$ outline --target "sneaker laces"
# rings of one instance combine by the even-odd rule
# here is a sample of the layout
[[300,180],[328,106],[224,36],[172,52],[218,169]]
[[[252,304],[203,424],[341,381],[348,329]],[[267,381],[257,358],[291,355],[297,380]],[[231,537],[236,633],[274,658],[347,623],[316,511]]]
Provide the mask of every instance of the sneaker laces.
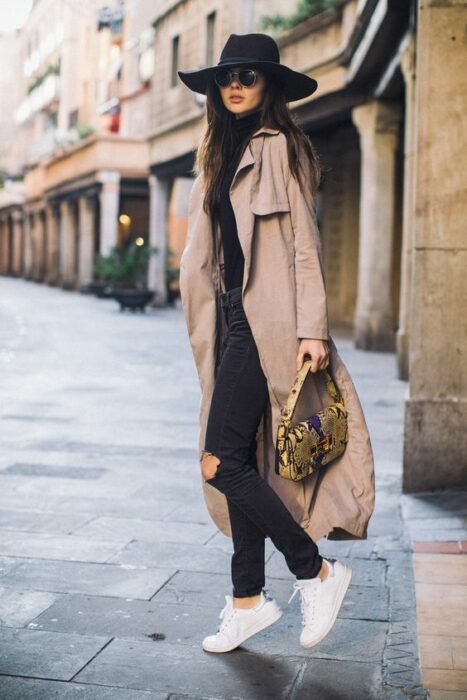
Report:
[[317,594],[320,582],[318,584],[319,578],[316,582],[308,583],[305,586],[300,580],[295,582],[293,586],[294,590],[288,602],[289,605],[298,591],[301,593],[300,606],[302,617],[302,624],[304,625],[312,626],[315,620]]
[[[227,629],[230,624],[237,613],[239,609],[234,606],[232,596],[228,595],[225,595],[226,604],[219,614],[219,617],[222,621],[219,627],[218,631],[222,632]],[[265,601],[271,600],[271,597],[269,596],[266,588],[262,590]],[[224,620],[224,616],[229,609],[230,607],[230,612]]]
[[[219,632],[222,632],[227,629],[236,613],[236,609],[233,605],[233,602],[231,596],[227,595],[225,597],[226,603],[224,607],[220,612],[219,617],[222,621],[219,627]],[[230,613],[224,618],[224,616],[230,607]]]

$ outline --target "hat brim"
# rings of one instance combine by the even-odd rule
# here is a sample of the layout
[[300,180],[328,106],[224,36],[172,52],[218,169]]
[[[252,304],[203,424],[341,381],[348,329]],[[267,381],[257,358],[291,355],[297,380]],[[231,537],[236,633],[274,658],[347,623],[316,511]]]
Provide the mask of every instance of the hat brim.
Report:
[[203,94],[206,94],[207,89],[209,82],[213,79],[215,72],[221,68],[240,65],[244,64],[253,67],[257,67],[264,70],[267,74],[272,75],[281,82],[285,96],[287,102],[298,100],[311,95],[316,91],[318,84],[316,80],[305,74],[293,70],[282,64],[271,61],[257,61],[236,59],[237,60],[206,68],[197,70],[185,71],[178,71],[178,75],[184,84],[193,91]]

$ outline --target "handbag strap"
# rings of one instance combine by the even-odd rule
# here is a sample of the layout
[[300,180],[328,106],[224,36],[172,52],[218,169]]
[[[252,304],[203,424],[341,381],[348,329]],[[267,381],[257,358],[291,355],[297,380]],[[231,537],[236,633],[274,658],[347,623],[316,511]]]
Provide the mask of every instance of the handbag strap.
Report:
[[[312,359],[303,362],[302,367],[298,371],[290,392],[285,406],[281,413],[283,422],[286,426],[289,424],[294,412],[298,397],[311,366]],[[327,390],[334,402],[338,403],[344,406],[343,398],[336,386],[330,374],[327,369],[318,370],[323,373]]]

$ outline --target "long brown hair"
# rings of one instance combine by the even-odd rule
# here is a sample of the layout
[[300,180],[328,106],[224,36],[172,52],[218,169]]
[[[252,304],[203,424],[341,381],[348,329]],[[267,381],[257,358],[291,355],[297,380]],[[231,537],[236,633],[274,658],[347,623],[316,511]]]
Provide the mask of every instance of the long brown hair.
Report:
[[[211,80],[206,92],[207,127],[202,141],[197,150],[193,171],[195,175],[202,173],[204,182],[204,194],[203,209],[208,214],[213,214],[220,200],[220,188],[223,171],[232,158],[234,144],[232,124],[235,116],[224,106],[217,85]],[[261,71],[264,75],[266,82],[260,114],[260,124],[283,132],[287,137],[287,146],[290,171],[296,180],[300,182],[299,165],[308,170],[313,197],[321,181],[321,168],[315,148],[287,105],[281,84],[265,71]]]

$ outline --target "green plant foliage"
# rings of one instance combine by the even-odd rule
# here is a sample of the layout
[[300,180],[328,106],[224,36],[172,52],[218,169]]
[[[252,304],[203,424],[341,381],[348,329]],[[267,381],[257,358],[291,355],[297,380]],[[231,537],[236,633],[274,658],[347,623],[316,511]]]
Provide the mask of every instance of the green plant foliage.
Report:
[[32,81],[29,84],[27,88],[27,93],[29,94],[35,89],[40,86],[45,79],[49,74],[53,74],[58,75],[60,74],[60,60],[56,64],[52,64],[48,66],[44,73],[37,77]]
[[95,129],[90,125],[86,123],[82,122],[77,122],[74,128],[75,128],[80,138],[83,139],[89,135],[95,132]]
[[114,246],[109,254],[105,256],[98,254],[95,261],[94,268],[95,277],[99,280],[106,281],[117,287],[143,289],[147,289],[147,277],[148,265],[151,255],[160,251],[157,247],[146,245],[138,246],[135,242],[131,242],[128,246],[123,247],[119,246]]
[[296,11],[290,15],[266,15],[260,18],[260,27],[264,30],[269,29],[288,30],[294,27],[303,21],[315,15],[330,9],[336,9],[343,5],[343,0],[299,0]]

